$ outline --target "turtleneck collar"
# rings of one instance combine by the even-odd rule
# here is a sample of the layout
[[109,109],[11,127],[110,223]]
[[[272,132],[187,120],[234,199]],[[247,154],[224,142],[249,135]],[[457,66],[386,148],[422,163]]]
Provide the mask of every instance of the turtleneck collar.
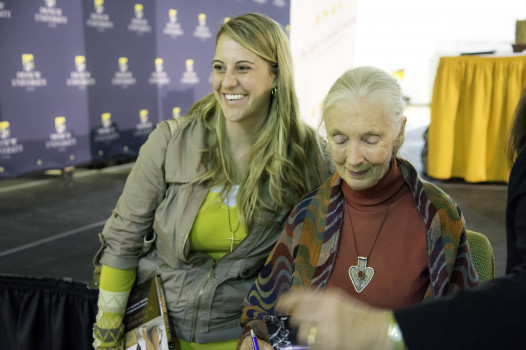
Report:
[[384,177],[376,184],[368,189],[360,190],[354,190],[342,179],[341,187],[347,203],[363,206],[370,206],[377,205],[391,198],[405,183],[400,170],[397,165],[396,158],[393,157],[388,171]]

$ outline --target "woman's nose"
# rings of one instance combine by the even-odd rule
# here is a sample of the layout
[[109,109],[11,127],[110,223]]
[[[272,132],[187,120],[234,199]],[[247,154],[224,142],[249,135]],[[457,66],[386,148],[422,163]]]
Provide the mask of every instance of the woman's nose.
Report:
[[223,87],[233,87],[237,85],[237,77],[236,77],[234,72],[228,71],[224,75],[222,83]]
[[354,166],[358,165],[362,163],[364,158],[359,146],[354,143],[351,142],[348,147],[346,153],[346,163],[352,166]]

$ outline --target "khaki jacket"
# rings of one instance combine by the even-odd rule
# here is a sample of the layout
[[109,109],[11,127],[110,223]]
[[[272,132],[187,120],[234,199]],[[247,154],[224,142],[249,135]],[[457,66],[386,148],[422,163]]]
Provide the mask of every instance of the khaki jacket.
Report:
[[126,182],[123,192],[111,216],[106,223],[101,235],[102,247],[94,260],[113,268],[124,269],[138,267],[138,283],[160,272],[164,284],[171,323],[178,337],[191,342],[212,342],[238,338],[241,331],[240,324],[242,302],[281,231],[288,215],[285,211],[273,217],[273,224],[255,226],[244,240],[231,252],[217,262],[206,253],[190,251],[188,238],[195,218],[208,193],[208,188],[190,182],[204,172],[199,150],[204,148],[205,127],[200,119],[185,117],[169,122],[177,125],[171,129],[168,122],[161,122],[151,134],[143,146]]

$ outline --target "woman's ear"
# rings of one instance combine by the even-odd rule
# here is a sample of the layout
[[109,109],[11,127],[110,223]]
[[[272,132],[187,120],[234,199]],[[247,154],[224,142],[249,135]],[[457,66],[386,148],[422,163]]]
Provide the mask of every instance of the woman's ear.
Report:
[[401,145],[403,142],[405,134],[405,128],[407,120],[407,117],[404,116],[402,120],[400,125],[400,129],[397,137],[395,141],[395,142],[397,146],[401,146]]
[[407,117],[404,116],[401,123],[401,126],[398,138],[402,138],[405,134],[405,128],[407,121]]

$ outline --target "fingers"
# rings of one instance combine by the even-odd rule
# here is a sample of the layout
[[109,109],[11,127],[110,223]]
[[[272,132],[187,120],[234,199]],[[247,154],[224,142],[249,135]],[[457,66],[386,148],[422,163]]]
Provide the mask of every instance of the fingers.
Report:
[[[249,336],[247,336],[243,341],[240,347],[240,350],[251,350],[253,349],[252,338]],[[258,343],[259,345],[259,342]]]
[[276,305],[276,309],[279,313],[287,315],[301,315],[301,317],[309,317],[309,314],[315,313],[319,307],[320,295],[309,291],[298,290],[293,292],[284,294],[280,296]]
[[297,328],[297,339],[300,344],[308,345],[310,348],[315,349],[318,335],[318,325],[324,318],[321,308],[323,308],[322,298],[322,294],[316,293],[305,290],[300,290],[285,294],[279,297],[276,308],[280,313],[291,315],[290,326]]
[[[274,350],[274,348],[268,343],[260,339],[257,339],[258,343],[258,346],[260,350]],[[249,348],[252,349],[253,349],[253,347]]]
[[[380,345],[377,340],[381,340],[381,334],[387,334],[384,322],[383,312],[362,303],[349,296],[344,291],[327,289],[324,293],[315,293],[307,291],[294,291],[279,298],[276,309],[283,313],[291,315],[290,324],[298,329],[297,334],[298,341],[312,349],[343,349],[349,341],[354,341],[359,349],[362,344],[364,349],[377,349],[370,344]],[[378,347],[379,350],[386,347]]]
[[318,337],[318,326],[316,325],[303,322],[299,325],[298,329],[297,338],[299,343],[302,344],[309,346],[309,348],[313,348],[316,343],[317,343]]
[[[248,335],[243,341],[240,347],[240,350],[253,350],[254,348],[252,341],[252,338]],[[257,339],[258,343],[258,346],[260,350],[274,350],[274,348],[268,343],[260,339]]]

